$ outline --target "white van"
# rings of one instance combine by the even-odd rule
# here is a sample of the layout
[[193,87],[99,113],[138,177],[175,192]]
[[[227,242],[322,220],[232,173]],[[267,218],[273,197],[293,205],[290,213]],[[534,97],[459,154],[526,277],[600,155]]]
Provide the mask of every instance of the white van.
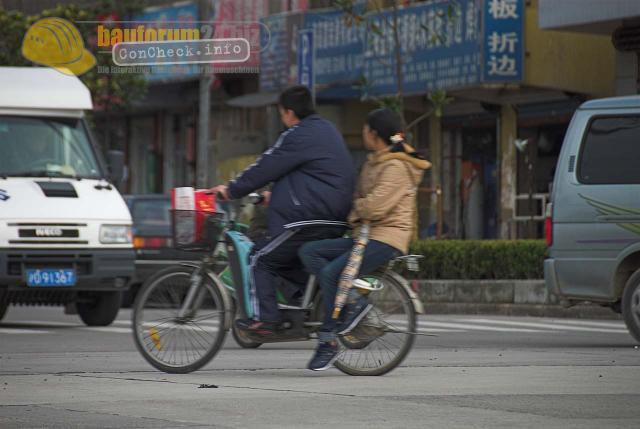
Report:
[[121,179],[123,168],[122,152],[109,152],[111,172],[110,176],[84,121],[84,111],[93,108],[89,90],[77,77],[65,75],[51,68],[29,67],[0,67],[0,320],[10,304],[31,305],[65,305],[74,304],[81,319],[86,325],[101,326],[110,324],[116,317],[120,304],[121,296],[134,272],[134,253],[131,241],[131,219],[129,211],[114,183]]

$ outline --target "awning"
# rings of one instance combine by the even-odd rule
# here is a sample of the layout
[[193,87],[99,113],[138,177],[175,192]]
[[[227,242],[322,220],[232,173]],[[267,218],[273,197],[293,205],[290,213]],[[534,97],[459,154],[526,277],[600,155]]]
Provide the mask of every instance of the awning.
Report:
[[226,104],[232,107],[252,108],[269,106],[277,103],[279,94],[270,92],[258,92],[235,97],[227,101]]

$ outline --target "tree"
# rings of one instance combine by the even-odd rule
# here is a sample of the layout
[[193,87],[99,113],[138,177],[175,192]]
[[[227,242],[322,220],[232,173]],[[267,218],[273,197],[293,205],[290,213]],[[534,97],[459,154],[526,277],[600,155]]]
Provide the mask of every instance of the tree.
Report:
[[[381,97],[369,97],[366,89],[372,85],[363,75],[358,85],[363,90],[365,99],[372,99],[383,107],[387,107],[400,113],[405,130],[408,134],[419,122],[434,114],[441,117],[443,106],[453,101],[444,90],[434,90],[427,93],[432,107],[410,123],[406,123],[404,104],[404,91],[403,54],[407,49],[401,44],[398,19],[399,5],[408,6],[419,2],[410,0],[369,0],[365,8],[361,7],[362,0],[334,0],[334,6],[343,12],[346,25],[364,26],[366,31],[380,37],[386,37],[390,32],[393,43],[393,65],[380,59],[380,65],[384,67],[394,67],[396,92],[393,96]],[[441,17],[445,22],[441,32],[423,25],[420,26],[432,40],[445,41],[447,36],[446,26],[455,24],[459,13],[459,6],[456,0],[451,0],[447,8],[446,16]],[[382,17],[380,24],[368,19],[368,15],[372,13]],[[386,17],[383,13],[388,9],[392,10],[390,18]]]
[[[47,17],[58,17],[66,19],[72,22],[95,20],[102,16],[113,15],[119,17],[127,17],[141,11],[144,6],[144,1],[123,0],[125,1],[105,0],[86,10],[72,4],[60,5],[52,9],[44,10],[38,15],[26,16],[20,12],[0,9],[0,64],[7,66],[32,66],[31,62],[24,58],[21,53],[22,40],[29,27],[38,20]],[[146,90],[146,81],[142,75],[130,73],[120,73],[116,74],[100,73],[100,66],[111,67],[111,55],[97,54],[96,58],[97,62],[96,67],[79,77],[90,90],[96,110],[107,112],[116,109],[125,109],[143,96]],[[95,24],[80,24],[76,25],[89,49],[95,48]]]

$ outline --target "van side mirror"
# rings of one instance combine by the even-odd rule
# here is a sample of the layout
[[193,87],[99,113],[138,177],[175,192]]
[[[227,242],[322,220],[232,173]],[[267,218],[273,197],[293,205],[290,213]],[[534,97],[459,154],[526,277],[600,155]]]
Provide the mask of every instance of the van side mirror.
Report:
[[109,172],[109,179],[118,187],[124,179],[125,172],[124,157],[124,152],[116,150],[110,150],[107,154],[107,161]]

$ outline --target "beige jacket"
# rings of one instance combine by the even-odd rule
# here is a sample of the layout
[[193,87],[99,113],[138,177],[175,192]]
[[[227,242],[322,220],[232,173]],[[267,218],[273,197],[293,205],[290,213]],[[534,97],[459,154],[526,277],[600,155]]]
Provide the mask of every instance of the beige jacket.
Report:
[[[417,188],[422,179],[424,171],[431,167],[431,162],[401,152],[391,153],[390,148],[383,151],[370,154],[362,169],[357,186],[353,208],[349,216],[349,221],[354,229],[354,237],[357,237],[359,225],[365,220],[369,221],[371,229],[369,239],[380,241],[406,253],[412,236]],[[409,146],[405,144],[405,150],[410,153],[416,152]]]

